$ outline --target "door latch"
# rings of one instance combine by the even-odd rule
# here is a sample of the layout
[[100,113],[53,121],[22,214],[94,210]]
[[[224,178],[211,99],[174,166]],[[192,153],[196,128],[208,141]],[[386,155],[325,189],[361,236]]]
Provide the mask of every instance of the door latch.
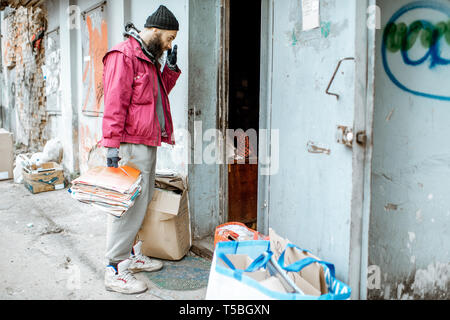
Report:
[[[351,148],[353,147],[353,141],[355,140],[355,136],[352,128],[344,126],[338,126],[337,129],[336,138],[337,142]],[[367,141],[367,136],[365,131],[359,131],[356,135],[356,143],[360,144],[361,146],[365,146]]]
[[349,127],[343,126],[338,126],[337,129],[336,138],[337,142],[351,148],[353,145],[354,134],[353,133],[353,129]]

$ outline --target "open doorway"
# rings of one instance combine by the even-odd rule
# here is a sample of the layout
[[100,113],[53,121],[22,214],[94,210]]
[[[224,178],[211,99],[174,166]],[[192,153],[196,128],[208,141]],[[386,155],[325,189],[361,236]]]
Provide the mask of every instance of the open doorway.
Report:
[[[234,144],[238,151],[238,157],[245,157],[245,164],[234,163],[228,165],[228,222],[242,222],[252,229],[256,229],[257,223],[258,166],[257,162],[259,121],[260,72],[261,14],[261,0],[229,0],[229,52],[228,129],[232,129],[237,133],[240,128],[244,134],[244,138],[234,138]],[[251,132],[256,133],[256,139],[251,136]]]

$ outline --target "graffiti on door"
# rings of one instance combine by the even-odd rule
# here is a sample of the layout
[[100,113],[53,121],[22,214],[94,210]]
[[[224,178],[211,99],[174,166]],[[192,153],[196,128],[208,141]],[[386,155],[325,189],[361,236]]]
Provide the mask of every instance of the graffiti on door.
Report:
[[415,95],[437,100],[450,101],[450,92],[447,87],[441,85],[443,77],[450,75],[450,6],[436,1],[417,1],[409,4],[399,9],[388,22],[384,30],[381,49],[384,68],[388,76],[395,85],[405,91]]

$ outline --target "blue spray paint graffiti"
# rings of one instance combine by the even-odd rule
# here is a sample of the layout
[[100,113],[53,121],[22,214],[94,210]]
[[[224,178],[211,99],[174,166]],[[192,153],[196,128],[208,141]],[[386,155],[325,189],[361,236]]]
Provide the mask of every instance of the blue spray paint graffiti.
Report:
[[[446,96],[426,93],[411,89],[400,82],[394,75],[388,63],[387,55],[388,49],[392,49],[392,41],[396,41],[399,46],[404,63],[410,66],[418,66],[431,59],[430,70],[439,65],[450,65],[450,60],[441,57],[440,41],[445,33],[428,21],[420,20],[412,24],[408,28],[399,24],[403,29],[398,33],[404,35],[400,39],[389,39],[392,35],[393,28],[397,27],[395,24],[401,17],[412,10],[423,9],[428,9],[435,10],[446,15],[450,18],[450,7],[438,2],[432,1],[417,1],[403,7],[394,14],[388,23],[383,35],[382,50],[382,55],[383,63],[386,73],[393,83],[401,89],[415,95],[437,100],[450,101],[450,96]],[[425,37],[423,35],[422,44],[429,43],[428,50],[422,58],[416,60],[412,60],[407,53],[411,42],[412,37],[414,42],[418,33],[423,30]],[[389,51],[395,51],[395,46],[394,49]]]

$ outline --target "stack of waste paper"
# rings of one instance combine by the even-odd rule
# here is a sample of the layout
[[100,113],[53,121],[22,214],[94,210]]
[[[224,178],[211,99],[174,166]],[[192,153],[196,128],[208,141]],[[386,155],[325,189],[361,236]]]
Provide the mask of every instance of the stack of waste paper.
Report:
[[68,190],[73,198],[81,202],[89,204],[110,214],[119,218],[125,214],[133,205],[141,190],[140,184],[142,179],[141,171],[127,166],[117,168],[97,167],[93,168],[72,182],[72,187]]

